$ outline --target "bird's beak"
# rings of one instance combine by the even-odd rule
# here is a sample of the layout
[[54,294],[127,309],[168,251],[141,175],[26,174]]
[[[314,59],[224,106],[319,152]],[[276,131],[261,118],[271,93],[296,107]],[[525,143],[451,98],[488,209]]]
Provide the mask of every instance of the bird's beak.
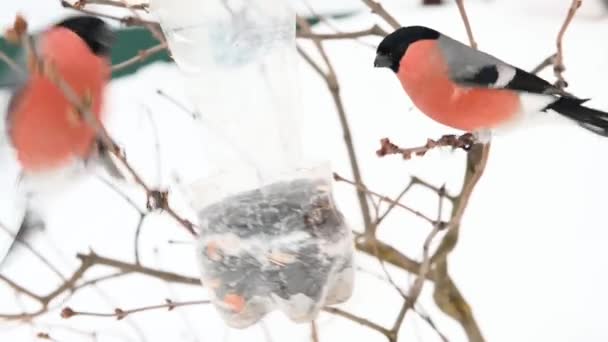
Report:
[[382,54],[378,53],[380,54],[377,54],[374,63],[374,67],[378,68],[381,67],[391,67],[393,63],[390,57],[386,55]]

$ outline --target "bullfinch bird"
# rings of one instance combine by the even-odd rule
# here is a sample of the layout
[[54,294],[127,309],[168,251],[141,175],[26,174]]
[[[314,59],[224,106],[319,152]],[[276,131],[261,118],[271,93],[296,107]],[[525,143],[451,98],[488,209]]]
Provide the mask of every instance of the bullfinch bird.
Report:
[[577,123],[586,129],[602,136],[608,136],[608,113],[589,108],[582,105],[587,99],[581,99],[565,92],[539,77],[507,63],[486,53],[474,49],[431,28],[420,26],[401,27],[385,37],[378,46],[374,66],[391,69],[396,75],[403,88],[414,104],[423,114],[446,126],[475,134],[479,140],[487,142],[492,132],[502,128],[511,127],[526,115],[552,110]]
[[[70,166],[80,161],[87,163],[93,160],[100,161],[102,166],[114,177],[118,176],[106,154],[100,149],[96,133],[56,84],[45,73],[30,69],[27,74],[12,91],[7,110],[6,123],[6,140],[12,149],[21,170],[22,178],[42,176]],[[93,115],[99,120],[103,119],[103,101],[104,91],[111,75],[110,50],[115,37],[112,31],[100,18],[86,16],[74,16],[57,23],[39,34],[35,39],[36,51],[41,63],[55,72],[67,83],[81,100],[88,104]],[[31,225],[35,224],[34,215],[28,208],[17,236],[21,238],[31,229]]]

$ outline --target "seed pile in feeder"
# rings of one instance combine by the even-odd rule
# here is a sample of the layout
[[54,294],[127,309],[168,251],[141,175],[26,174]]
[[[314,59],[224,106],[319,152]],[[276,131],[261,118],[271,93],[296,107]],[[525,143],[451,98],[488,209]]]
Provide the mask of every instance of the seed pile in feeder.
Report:
[[210,290],[216,307],[230,326],[242,328],[252,325],[269,312],[278,309],[295,322],[306,322],[314,319],[323,306],[344,302],[351,296],[353,284],[352,236],[341,214],[334,206],[330,182],[326,179],[304,179],[274,183],[264,187],[234,195],[207,207],[198,213],[201,223],[201,237],[198,247],[203,283]]

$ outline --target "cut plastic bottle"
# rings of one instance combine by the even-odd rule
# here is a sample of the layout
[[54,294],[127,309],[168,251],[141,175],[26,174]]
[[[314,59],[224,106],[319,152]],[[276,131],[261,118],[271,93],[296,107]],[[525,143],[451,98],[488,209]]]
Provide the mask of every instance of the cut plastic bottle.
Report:
[[203,285],[208,289],[215,307],[229,326],[244,328],[256,323],[271,311],[280,310],[295,322],[308,322],[315,319],[324,306],[342,303],[350,298],[354,285],[353,244],[351,230],[334,202],[332,185],[333,179],[329,163],[305,160],[300,142],[299,119],[298,55],[295,42],[296,26],[295,14],[284,0],[267,0],[224,1],[220,0],[151,0],[151,10],[159,19],[173,58],[185,77],[190,98],[200,116],[201,133],[206,141],[206,148],[199,156],[209,161],[209,173],[187,187],[189,199],[198,216],[200,233],[196,251]]

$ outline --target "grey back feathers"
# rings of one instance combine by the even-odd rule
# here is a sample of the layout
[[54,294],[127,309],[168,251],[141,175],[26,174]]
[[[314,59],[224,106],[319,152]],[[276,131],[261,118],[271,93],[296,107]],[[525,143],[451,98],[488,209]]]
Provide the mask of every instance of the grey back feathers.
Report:
[[463,84],[469,83],[472,87],[481,85],[494,88],[505,86],[515,77],[515,68],[512,66],[484,52],[473,49],[456,40],[442,34],[437,41],[439,47],[448,66],[448,72],[451,78],[456,82]]
[[439,46],[448,65],[450,78],[455,82],[463,86],[504,89],[539,94],[568,96],[567,94],[541,78],[526,72],[489,54],[482,51],[476,50],[460,42],[442,34],[438,40]]

